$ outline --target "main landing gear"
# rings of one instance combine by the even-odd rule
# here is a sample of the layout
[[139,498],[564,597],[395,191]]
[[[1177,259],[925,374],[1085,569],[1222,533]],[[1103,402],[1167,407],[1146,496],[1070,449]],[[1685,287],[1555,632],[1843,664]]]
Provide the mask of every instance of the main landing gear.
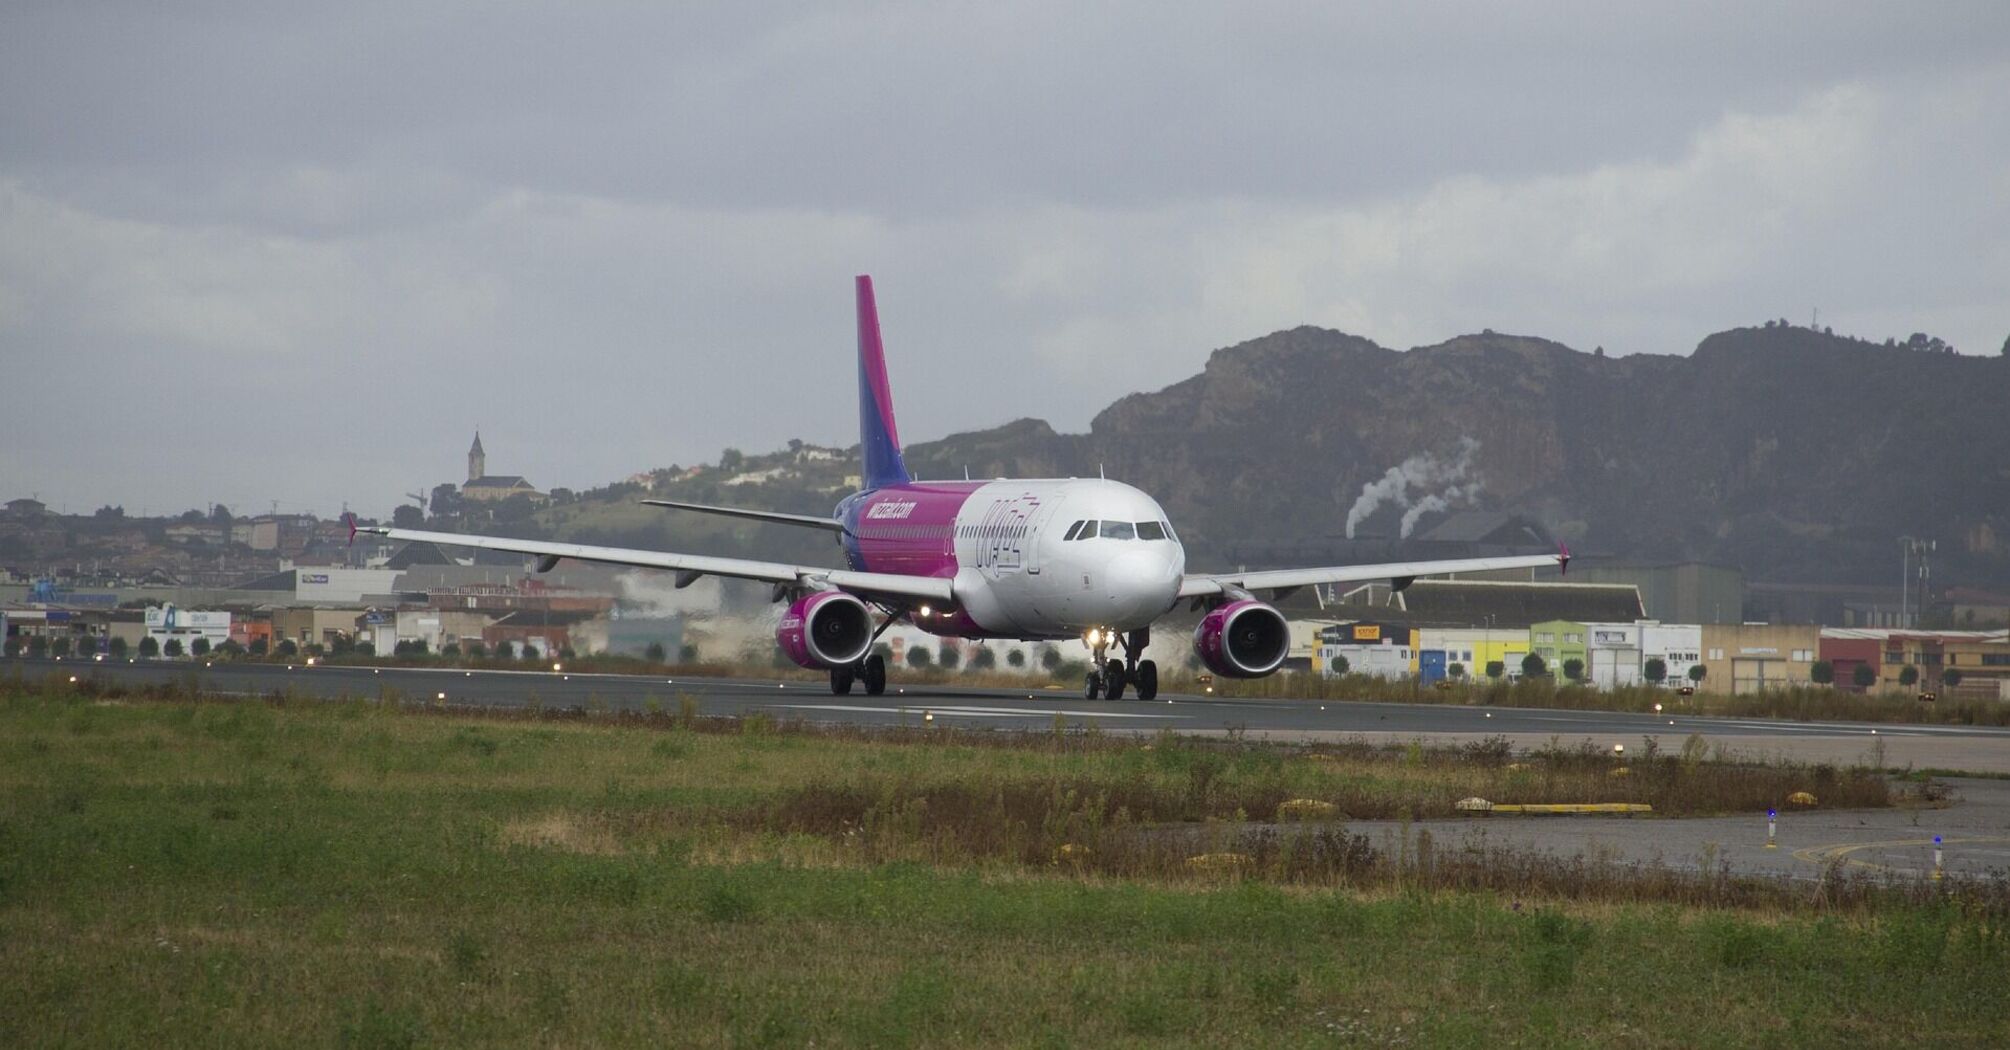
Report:
[[883,657],[877,653],[873,653],[854,664],[829,670],[831,690],[834,695],[849,695],[855,683],[863,685],[866,695],[883,695],[886,685],[886,669]]
[[1097,630],[1091,633],[1092,665],[1097,668],[1086,676],[1084,690],[1085,699],[1123,700],[1127,688],[1135,687],[1137,698],[1146,701],[1155,699],[1158,691],[1158,677],[1155,661],[1140,658],[1149,642],[1149,628],[1139,628],[1122,636],[1123,659],[1105,658],[1110,644],[1119,638],[1115,631]]
[[[830,669],[830,684],[833,695],[849,695],[855,683],[863,685],[867,695],[878,696],[884,693],[886,686],[886,663],[881,655],[868,649],[868,654],[853,664]],[[894,624],[907,616],[907,610],[903,608],[887,609],[888,615],[874,631],[867,644],[870,648]]]

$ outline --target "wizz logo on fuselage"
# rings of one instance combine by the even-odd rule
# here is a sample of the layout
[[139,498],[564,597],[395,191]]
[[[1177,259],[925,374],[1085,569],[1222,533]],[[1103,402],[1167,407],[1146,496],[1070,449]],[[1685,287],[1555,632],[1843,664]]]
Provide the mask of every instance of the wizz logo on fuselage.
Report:
[[908,518],[918,505],[913,501],[889,501],[872,505],[866,512],[866,517],[871,520],[902,519]]

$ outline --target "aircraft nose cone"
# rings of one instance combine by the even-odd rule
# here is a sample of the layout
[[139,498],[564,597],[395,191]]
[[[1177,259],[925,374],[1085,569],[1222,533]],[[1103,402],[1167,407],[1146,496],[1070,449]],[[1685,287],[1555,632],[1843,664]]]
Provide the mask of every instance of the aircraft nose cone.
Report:
[[1180,575],[1179,568],[1172,560],[1157,552],[1136,551],[1127,553],[1114,560],[1107,569],[1108,593],[1117,620],[1127,624],[1143,623],[1165,611],[1176,594]]

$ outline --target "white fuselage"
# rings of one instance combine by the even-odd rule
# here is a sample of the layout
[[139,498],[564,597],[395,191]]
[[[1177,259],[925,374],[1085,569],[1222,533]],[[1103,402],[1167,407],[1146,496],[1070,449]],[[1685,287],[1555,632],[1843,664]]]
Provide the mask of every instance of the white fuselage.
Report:
[[[1091,627],[1128,631],[1147,626],[1174,606],[1185,568],[1184,552],[1160,504],[1132,486],[1101,479],[1056,479],[903,486],[867,494],[849,516],[863,534],[868,563],[897,558],[940,556],[942,570],[952,570],[958,626],[924,617],[919,624],[943,632],[1030,639],[1078,638]],[[953,500],[961,504],[938,517],[930,506]],[[900,547],[872,538],[882,532],[905,538]],[[931,534],[926,520],[943,520],[947,535]]]

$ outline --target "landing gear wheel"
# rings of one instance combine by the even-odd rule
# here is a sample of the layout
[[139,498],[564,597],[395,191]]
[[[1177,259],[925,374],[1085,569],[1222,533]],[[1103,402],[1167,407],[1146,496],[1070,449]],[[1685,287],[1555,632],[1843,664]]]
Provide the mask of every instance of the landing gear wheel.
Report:
[[866,657],[861,666],[860,673],[867,694],[875,696],[883,694],[886,686],[886,675],[885,662],[882,656],[876,653]]
[[1105,695],[1109,700],[1122,701],[1127,682],[1123,664],[1116,660],[1111,660],[1106,663],[1103,676],[1106,684]]
[[833,695],[850,695],[854,683],[855,673],[851,666],[834,668],[830,669],[830,685]]
[[1100,691],[1100,675],[1094,672],[1085,675],[1084,698],[1090,700],[1098,699]]
[[1136,687],[1138,700],[1150,701],[1155,699],[1158,691],[1158,676],[1155,661],[1145,660],[1139,663],[1136,670]]

